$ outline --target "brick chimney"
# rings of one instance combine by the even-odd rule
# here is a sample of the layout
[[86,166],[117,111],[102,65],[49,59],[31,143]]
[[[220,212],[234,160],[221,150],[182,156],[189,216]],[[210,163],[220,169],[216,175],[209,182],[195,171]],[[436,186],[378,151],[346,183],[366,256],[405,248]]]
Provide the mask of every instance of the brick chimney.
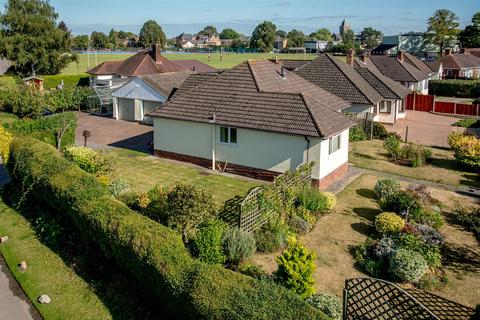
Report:
[[350,65],[351,66],[353,66],[354,62],[354,50],[352,49],[348,49],[347,52],[346,63]]
[[152,47],[150,54],[153,60],[157,63],[159,63],[161,60],[161,46],[157,44],[154,44]]
[[401,61],[402,62],[404,62],[404,55],[403,51],[399,51],[397,54],[397,59]]
[[366,63],[368,56],[368,55],[365,51],[361,56],[360,58],[362,62]]
[[461,48],[459,52],[459,53],[463,54],[467,54],[467,52],[465,48]]
[[449,49],[445,49],[444,54],[446,56],[450,55],[451,54],[451,50]]

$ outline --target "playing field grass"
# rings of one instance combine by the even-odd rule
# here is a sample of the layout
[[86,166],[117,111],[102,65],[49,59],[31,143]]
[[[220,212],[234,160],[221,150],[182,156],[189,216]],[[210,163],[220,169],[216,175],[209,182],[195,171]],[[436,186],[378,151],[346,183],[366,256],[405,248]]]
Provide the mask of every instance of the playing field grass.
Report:
[[[196,53],[188,54],[182,53],[180,54],[164,54],[165,57],[171,60],[198,60],[219,69],[224,69],[231,68],[244,61],[252,59],[265,59],[274,58],[277,56],[282,59],[312,59],[316,56],[312,54],[284,54],[262,53],[249,53],[241,54],[237,53],[223,54],[221,58],[219,53],[212,53],[209,60],[209,54],[205,53]],[[69,75],[83,74],[89,69],[105,61],[123,60],[131,56],[131,54],[101,54],[93,55],[79,54],[79,63],[73,62],[63,70],[62,74]]]

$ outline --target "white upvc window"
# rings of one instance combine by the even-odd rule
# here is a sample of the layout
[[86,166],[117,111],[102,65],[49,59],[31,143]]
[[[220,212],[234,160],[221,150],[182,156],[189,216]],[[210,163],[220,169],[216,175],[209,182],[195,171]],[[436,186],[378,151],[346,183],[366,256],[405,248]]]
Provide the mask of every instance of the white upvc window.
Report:
[[378,104],[380,104],[379,111],[381,113],[391,113],[392,103],[392,101],[387,100],[383,100]]
[[341,134],[339,134],[339,135],[331,137],[329,140],[329,154],[332,154],[337,151],[341,148]]
[[230,144],[237,144],[237,130],[236,128],[226,127],[220,127],[220,141],[221,143]]

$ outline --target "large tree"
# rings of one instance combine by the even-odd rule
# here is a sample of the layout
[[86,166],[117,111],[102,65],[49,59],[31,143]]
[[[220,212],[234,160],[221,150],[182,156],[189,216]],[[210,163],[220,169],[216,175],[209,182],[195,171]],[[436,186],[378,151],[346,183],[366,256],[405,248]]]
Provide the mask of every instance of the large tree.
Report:
[[472,24],[465,27],[465,29],[460,32],[459,37],[460,42],[463,48],[476,48],[480,47],[480,12],[476,12],[472,18]]
[[109,40],[110,47],[115,48],[118,46],[117,40],[119,32],[116,31],[112,28],[110,31],[108,36]]
[[218,34],[216,27],[209,25],[210,26],[206,26],[205,28],[198,32],[198,35],[205,35],[210,37]]
[[325,41],[331,41],[332,39],[332,33],[326,28],[321,28],[310,34],[309,37],[314,40]]
[[288,42],[287,41],[288,47],[302,47],[304,44],[305,38],[305,34],[301,31],[294,29],[290,31],[287,36]]
[[157,22],[153,20],[148,20],[143,26],[140,31],[139,35],[141,44],[146,48],[156,44],[160,45],[163,49],[166,43],[166,37],[161,27]]
[[84,50],[88,49],[90,42],[89,36],[87,35],[79,35],[73,38],[73,43],[72,47],[75,49],[79,49]]
[[383,38],[383,33],[370,27],[365,27],[363,31],[361,31],[360,36],[362,45],[366,48],[368,49],[372,49],[376,47],[382,42]]
[[220,36],[220,39],[236,39],[241,37],[240,33],[239,33],[234,30],[230,28],[225,28],[227,29],[223,29],[219,36]]
[[70,33],[62,30],[58,27],[57,22],[58,15],[53,7],[45,0],[8,0],[6,4],[4,13],[0,15],[0,55],[14,62],[14,70],[22,76],[27,76],[35,72],[41,74],[57,74],[73,60],[76,56],[71,54],[71,44]]
[[93,31],[91,35],[91,40],[92,46],[96,49],[102,49],[107,48],[109,41],[108,37],[102,32]]
[[458,28],[459,26],[458,19],[457,15],[453,12],[449,10],[445,9],[440,9],[435,11],[434,15],[428,19],[428,26],[426,34],[426,38],[428,42],[435,45],[439,47],[440,53],[443,53],[444,49],[453,45],[459,32]]
[[353,31],[351,30],[346,30],[348,31],[344,33],[342,37],[342,41],[344,46],[346,50],[350,49],[355,48],[355,36]]
[[270,21],[264,21],[255,28],[252,34],[251,43],[251,47],[256,48],[263,52],[269,52],[273,50],[274,43],[276,34],[276,26]]
[[286,32],[283,30],[277,30],[276,33],[276,35],[280,37],[285,38],[287,37],[287,32]]

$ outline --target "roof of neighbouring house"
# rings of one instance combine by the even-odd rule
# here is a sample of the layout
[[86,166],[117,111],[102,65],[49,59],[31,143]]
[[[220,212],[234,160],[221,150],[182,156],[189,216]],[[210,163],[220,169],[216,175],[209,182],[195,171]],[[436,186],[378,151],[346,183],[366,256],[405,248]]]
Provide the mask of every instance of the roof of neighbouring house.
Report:
[[299,59],[285,60],[271,59],[269,60],[273,62],[279,64],[289,71],[292,71],[310,62],[312,60]]
[[174,62],[194,72],[201,73],[217,72],[218,70],[214,68],[209,65],[204,63],[197,60],[177,60]]
[[139,78],[152,88],[166,97],[169,97],[172,92],[173,88],[179,88],[183,83],[187,79],[191,73],[189,72],[186,71],[182,72],[176,72],[168,73],[156,74],[141,76]]
[[408,90],[399,84],[384,76],[379,71],[369,70],[365,71],[360,68],[355,68],[341,61],[329,54],[322,54],[314,60],[306,63],[293,71],[307,80],[328,91],[352,103],[372,105],[376,105],[380,101],[384,99],[402,99],[408,94]]
[[355,66],[371,68],[373,70],[381,72],[384,76],[388,77],[398,82],[417,82],[425,80],[429,78],[429,73],[422,71],[408,61],[408,59],[404,57],[404,61],[402,61],[395,56],[381,55],[371,55],[364,59],[365,60],[356,59]]
[[411,64],[411,65],[415,67],[421,71],[427,74],[433,73],[432,72],[432,70],[429,65],[426,64],[425,61],[419,59],[413,55],[408,53],[403,53],[404,57],[406,62]]
[[466,52],[476,56],[476,57],[480,58],[480,48],[468,48],[467,47]]
[[351,105],[342,99],[312,84],[291,72],[285,70],[282,77],[280,66],[266,60],[244,62],[229,70],[217,74],[191,75],[167,103],[150,114],[151,116],[197,122],[210,123],[215,116],[215,124],[258,130],[297,135],[327,138],[352,126],[354,122],[341,113],[341,109],[347,108]]
[[114,74],[128,77],[161,73],[186,71],[186,68],[178,64],[163,57],[160,52],[160,47],[155,46],[150,49],[142,51],[122,61],[110,61],[104,62],[86,72],[92,75],[109,75]]
[[438,59],[434,61],[427,61],[423,62],[433,71],[431,72],[439,72],[439,71],[441,64],[441,60]]
[[441,59],[444,69],[457,69],[476,68],[480,68],[480,58],[472,54],[468,53],[459,53],[457,54],[450,54],[446,55]]
[[372,52],[384,52],[392,49],[396,47],[398,45],[396,44],[380,44],[380,45],[373,49]]
[[8,69],[12,66],[12,62],[9,60],[0,58],[0,75],[2,75],[8,71]]

